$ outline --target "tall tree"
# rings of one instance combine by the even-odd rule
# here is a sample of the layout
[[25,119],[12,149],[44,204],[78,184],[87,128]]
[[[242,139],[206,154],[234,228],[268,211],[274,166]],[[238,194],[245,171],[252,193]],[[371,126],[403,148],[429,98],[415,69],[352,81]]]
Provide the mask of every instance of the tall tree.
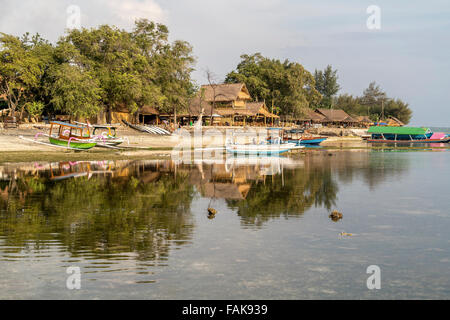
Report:
[[328,65],[323,71],[319,70],[315,70],[314,79],[315,77],[315,86],[316,90],[320,92],[323,97],[321,103],[322,107],[328,107],[328,108],[332,107],[333,97],[337,94],[340,89],[340,86],[337,81],[338,79],[337,70],[333,70],[331,65]]
[[368,87],[363,91],[363,95],[360,99],[361,103],[367,107],[367,115],[370,116],[371,110],[372,108],[372,112],[376,112],[380,110],[379,114],[383,113],[384,104],[387,98],[387,96],[385,92],[381,90],[380,86],[375,83],[377,82],[371,82]]
[[250,55],[242,55],[241,60],[235,71],[230,72],[227,76],[225,82],[230,83],[244,82],[249,90],[252,97],[256,100],[264,100],[270,104],[279,108],[280,114],[285,115],[297,116],[302,114],[305,109],[315,106],[320,101],[321,97],[320,93],[315,89],[315,83],[314,78],[301,64],[287,60],[281,62],[280,60],[263,57],[260,53]]
[[137,111],[137,103],[143,98],[142,89],[143,85],[142,81],[141,72],[146,69],[147,61],[138,48],[130,33],[107,25],[103,25],[96,29],[71,30],[62,40],[74,45],[86,61],[86,64],[91,66],[93,72],[98,80],[102,90],[101,101],[107,113],[106,118],[106,122],[111,122],[111,114],[113,110],[125,106],[132,112]]
[[[33,50],[33,46],[30,42],[28,34],[21,38],[3,33],[0,33],[0,95],[5,95],[7,99],[10,114],[14,115],[18,107],[23,108],[32,90],[37,87],[43,72],[42,66],[43,62]],[[39,36],[34,36],[32,41],[38,41]]]

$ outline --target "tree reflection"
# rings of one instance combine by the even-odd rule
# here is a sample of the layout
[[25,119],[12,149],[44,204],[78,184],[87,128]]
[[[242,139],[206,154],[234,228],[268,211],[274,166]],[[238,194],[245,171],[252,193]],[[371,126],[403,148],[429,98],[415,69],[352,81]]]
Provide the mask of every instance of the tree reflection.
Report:
[[293,169],[285,170],[282,175],[273,176],[261,183],[253,183],[245,200],[229,200],[228,203],[231,208],[236,209],[244,224],[252,224],[260,226],[265,222],[274,218],[294,216],[300,216],[312,206],[323,206],[329,209],[335,205],[338,189],[337,183],[333,180],[331,172],[329,168],[297,168]]
[[[74,257],[88,253],[97,256],[126,252],[135,253],[138,260],[166,260],[173,240],[179,245],[186,244],[192,237],[193,220],[190,211],[190,205],[193,195],[193,188],[187,183],[188,175],[184,173],[171,173],[161,174],[148,168],[143,172],[133,166],[127,169],[127,174],[121,174],[119,169],[115,175],[87,177],[57,181],[49,180],[54,172],[44,171],[36,175],[20,175],[7,182],[3,181],[2,186],[0,233],[5,236],[6,245],[17,248],[18,252],[34,239],[34,249],[38,249],[49,240],[59,240]],[[144,182],[146,175],[141,173],[157,173],[155,180],[148,183]]]

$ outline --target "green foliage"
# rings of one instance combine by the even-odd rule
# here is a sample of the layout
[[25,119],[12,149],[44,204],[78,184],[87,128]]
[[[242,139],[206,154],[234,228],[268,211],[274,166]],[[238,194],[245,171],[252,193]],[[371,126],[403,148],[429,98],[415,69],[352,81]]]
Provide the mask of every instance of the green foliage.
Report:
[[351,95],[345,94],[341,95],[334,99],[334,107],[342,109],[349,114],[356,115],[362,115],[369,116],[374,122],[382,119],[384,114],[385,119],[391,116],[396,117],[405,124],[409,123],[412,116],[412,111],[409,107],[408,104],[397,98],[389,98],[385,92],[373,81],[364,91],[362,97],[354,97]]
[[33,117],[38,117],[41,115],[44,108],[44,104],[41,102],[34,101],[27,104],[26,107],[27,112]]
[[30,91],[38,85],[43,72],[42,61],[33,49],[40,43],[40,38],[37,34],[31,41],[27,33],[22,39],[17,37],[0,32],[0,95],[6,96],[11,113],[14,113],[19,106],[23,106]]
[[89,117],[97,114],[100,109],[100,105],[99,101],[101,97],[101,90],[99,85],[99,81],[88,72],[84,72],[77,67],[68,63],[63,63],[52,70],[52,77],[55,79],[51,86],[51,94],[52,98],[51,102],[56,110],[78,117]]
[[319,70],[315,70],[314,78],[315,80],[315,87],[317,91],[321,93],[323,97],[320,103],[321,107],[330,108],[332,105],[332,99],[337,93],[340,89],[340,86],[337,82],[338,77],[337,74],[337,70],[333,70],[331,65],[328,65],[323,71]]
[[235,71],[230,72],[226,77],[225,82],[230,83],[236,83],[241,82],[245,83],[252,97],[256,100],[265,100],[270,109],[271,105],[278,107],[280,114],[285,115],[297,116],[302,114],[305,109],[317,105],[321,98],[320,94],[315,88],[314,78],[301,64],[287,60],[281,62],[280,60],[263,57],[260,53],[250,55],[242,55],[241,60]]
[[130,112],[134,112],[144,105],[152,105],[163,111],[175,111],[187,108],[188,102],[195,90],[191,80],[192,65],[194,61],[192,54],[192,47],[185,41],[168,42],[169,31],[166,26],[143,19],[136,21],[135,28],[130,32],[112,26],[104,25],[97,28],[77,30],[70,30],[54,47],[38,35],[31,37],[27,34],[20,38],[4,34],[0,35],[0,95],[5,94],[9,103],[9,107],[13,112],[20,104],[23,108],[27,102],[43,101],[46,113],[63,112],[78,117],[88,117],[103,111],[109,112],[126,107]]

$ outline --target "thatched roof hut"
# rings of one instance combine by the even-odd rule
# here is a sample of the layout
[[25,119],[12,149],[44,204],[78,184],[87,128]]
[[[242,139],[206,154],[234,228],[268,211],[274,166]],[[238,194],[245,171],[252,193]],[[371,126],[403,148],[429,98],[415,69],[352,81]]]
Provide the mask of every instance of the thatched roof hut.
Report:
[[325,117],[324,118],[321,122],[343,123],[354,123],[359,122],[355,119],[354,119],[343,110],[341,109],[330,109],[318,108],[314,111],[320,114]]
[[405,124],[401,121],[395,117],[392,116],[391,115],[387,121],[388,126],[404,126]]
[[264,102],[250,102],[248,103],[247,104],[247,109],[251,114],[253,116],[258,116],[258,115],[267,117],[268,118],[279,118],[279,116],[272,113],[268,111],[268,109]]
[[140,108],[139,113],[143,115],[159,115],[160,113],[153,107],[147,105]]
[[373,122],[368,116],[364,115],[351,115],[351,117],[361,123],[368,124],[372,124]]
[[245,84],[243,83],[233,83],[231,84],[203,85],[201,87],[200,92],[203,92],[204,98],[205,101],[212,102],[214,101],[214,95],[216,102],[233,102],[235,103],[241,100],[246,101],[252,100],[250,94]]
[[207,101],[206,102],[203,98],[202,101],[199,96],[197,96],[192,99],[190,104],[189,107],[189,114],[192,116],[199,116],[201,113],[203,108],[203,115],[210,115],[216,112],[213,109],[212,104]]
[[298,120],[305,121],[320,122],[325,119],[325,116],[321,115],[323,114],[318,113],[313,110],[308,108],[304,113],[304,116],[300,117],[300,119]]

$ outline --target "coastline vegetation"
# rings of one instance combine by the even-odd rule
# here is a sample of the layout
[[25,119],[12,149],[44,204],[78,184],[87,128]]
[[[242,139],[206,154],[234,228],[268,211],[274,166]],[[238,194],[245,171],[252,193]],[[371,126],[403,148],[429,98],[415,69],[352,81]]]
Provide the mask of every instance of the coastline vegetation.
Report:
[[[134,113],[144,106],[152,106],[161,113],[173,115],[175,123],[179,113],[187,111],[192,99],[200,88],[191,77],[195,62],[192,46],[188,42],[179,40],[170,43],[168,27],[145,19],[136,20],[134,28],[130,31],[107,25],[89,29],[84,28],[68,30],[54,45],[37,34],[33,36],[27,33],[20,37],[0,32],[0,103],[6,104],[10,115],[18,115],[21,120],[25,111],[30,118],[53,114],[67,114],[76,118],[87,118],[98,116],[110,123],[112,112],[119,110]],[[374,121],[392,116],[408,124],[412,114],[408,104],[397,98],[391,98],[373,81],[360,97],[344,93],[337,95],[341,88],[336,70],[329,65],[323,70],[315,70],[313,75],[299,62],[269,58],[256,53],[242,55],[237,68],[226,75],[225,83],[244,82],[254,100],[265,101],[269,109],[278,115],[300,118],[310,109],[321,108],[339,108],[352,115],[369,117]]]

